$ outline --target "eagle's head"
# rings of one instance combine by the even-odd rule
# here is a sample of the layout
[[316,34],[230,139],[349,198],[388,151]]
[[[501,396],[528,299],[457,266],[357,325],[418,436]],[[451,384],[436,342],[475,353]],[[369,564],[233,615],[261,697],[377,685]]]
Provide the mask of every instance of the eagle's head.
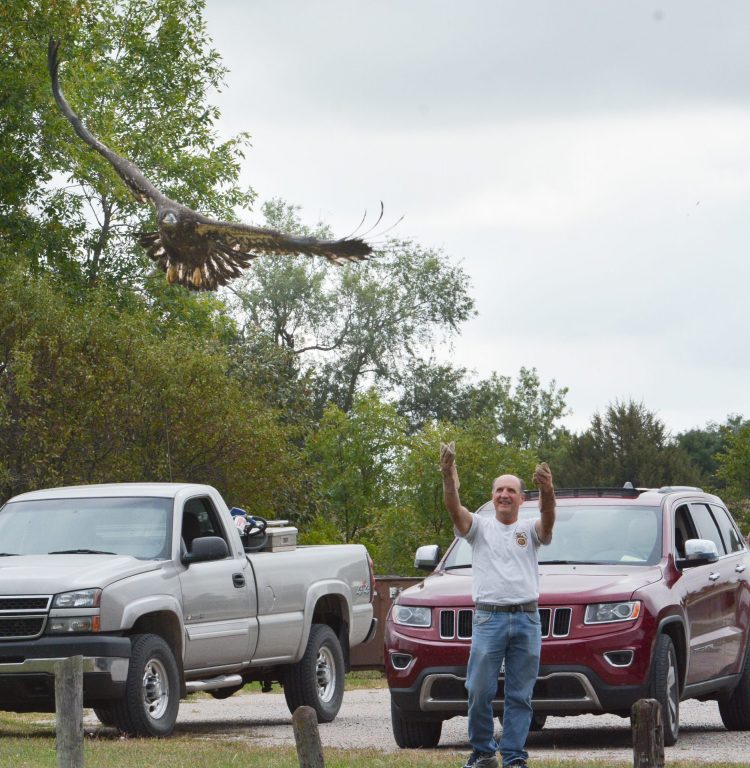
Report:
[[169,208],[165,208],[158,211],[157,220],[159,226],[173,227],[177,225],[179,221],[179,215],[176,210]]

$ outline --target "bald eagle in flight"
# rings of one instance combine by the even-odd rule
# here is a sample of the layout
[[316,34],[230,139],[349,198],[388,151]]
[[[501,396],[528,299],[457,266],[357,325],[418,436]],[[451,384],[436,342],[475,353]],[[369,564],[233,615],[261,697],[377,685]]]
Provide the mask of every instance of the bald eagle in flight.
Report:
[[154,186],[134,163],[119,156],[92,135],[69,105],[60,88],[58,77],[58,41],[50,38],[48,49],[48,64],[54,98],[76,133],[83,141],[106,158],[139,202],[150,202],[155,208],[158,231],[140,234],[139,241],[149,256],[166,274],[167,282],[180,284],[192,290],[213,290],[239,276],[254,258],[264,254],[320,256],[337,265],[366,259],[373,249],[362,239],[352,237],[324,241],[312,237],[292,236],[274,230],[208,218],[169,198]]

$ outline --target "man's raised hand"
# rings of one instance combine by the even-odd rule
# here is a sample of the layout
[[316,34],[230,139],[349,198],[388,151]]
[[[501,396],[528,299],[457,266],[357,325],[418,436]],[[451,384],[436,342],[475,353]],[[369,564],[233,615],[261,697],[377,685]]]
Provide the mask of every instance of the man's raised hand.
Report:
[[551,490],[553,487],[553,480],[551,471],[547,463],[543,462],[538,464],[533,475],[533,483],[541,490]]

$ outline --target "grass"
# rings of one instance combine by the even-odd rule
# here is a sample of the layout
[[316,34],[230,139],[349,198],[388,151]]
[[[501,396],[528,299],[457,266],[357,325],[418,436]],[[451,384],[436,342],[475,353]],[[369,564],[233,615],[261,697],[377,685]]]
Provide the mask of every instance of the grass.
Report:
[[[161,768],[296,768],[300,763],[295,749],[289,747],[269,747],[259,745],[249,738],[214,738],[207,734],[175,736],[165,740],[123,738],[110,731],[88,731],[84,746],[84,763],[87,768],[139,768],[144,765],[157,765]],[[0,768],[56,768],[54,714],[21,714],[0,712]],[[385,753],[370,749],[350,750],[324,748],[325,768],[353,768],[365,765],[369,768],[457,768],[465,756],[446,749],[426,750],[407,750]],[[534,768],[631,768],[632,762],[618,761],[542,760],[534,759]],[[347,689],[385,687],[385,682],[381,672],[358,672],[347,675]],[[736,764],[716,762],[670,761],[669,768],[737,768]],[[259,684],[251,684],[247,690],[255,692]]]
[[[124,738],[107,731],[100,735],[95,732],[85,736],[84,761],[87,768],[139,768],[144,765],[154,765],[160,768],[295,768],[300,764],[294,748],[261,746],[249,739],[216,739],[204,734],[193,736],[177,736],[162,740]],[[0,713],[0,766],[18,768],[56,768],[54,715]],[[446,749],[426,750],[409,750],[387,753],[371,750],[348,750],[324,748],[325,768],[353,768],[365,765],[369,768],[456,768],[465,756]],[[633,761],[534,760],[534,768],[630,768]],[[669,761],[669,768],[737,768],[736,764],[683,761]]]

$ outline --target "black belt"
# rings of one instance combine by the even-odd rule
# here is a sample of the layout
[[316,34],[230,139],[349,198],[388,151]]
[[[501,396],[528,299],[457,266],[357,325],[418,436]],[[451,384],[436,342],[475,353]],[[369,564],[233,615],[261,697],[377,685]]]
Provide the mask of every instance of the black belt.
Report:
[[537,600],[520,604],[507,604],[503,605],[487,603],[478,603],[474,606],[477,610],[491,612],[527,612],[532,613],[538,611],[538,605]]

